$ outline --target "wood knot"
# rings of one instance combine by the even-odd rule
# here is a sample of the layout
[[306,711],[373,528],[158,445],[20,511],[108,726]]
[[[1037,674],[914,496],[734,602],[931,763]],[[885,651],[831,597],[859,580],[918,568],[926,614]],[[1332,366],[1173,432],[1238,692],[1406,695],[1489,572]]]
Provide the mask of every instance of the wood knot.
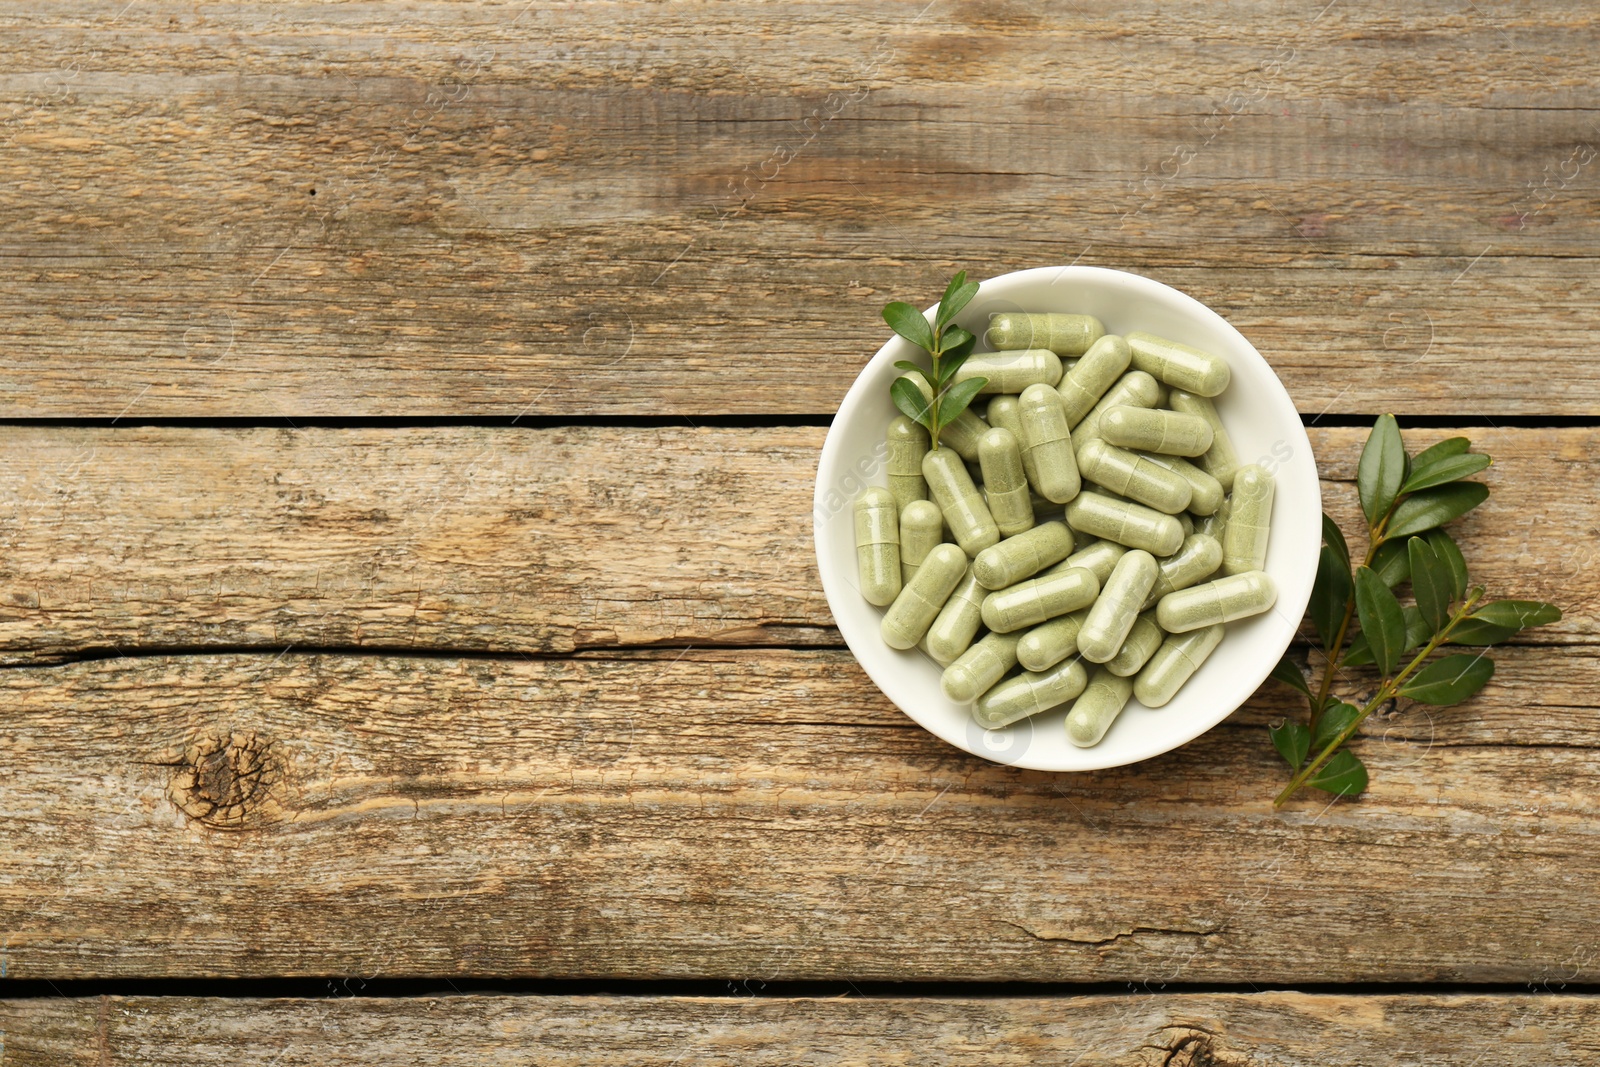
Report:
[[171,787],[172,798],[184,815],[208,827],[225,830],[245,829],[262,821],[272,790],[280,775],[281,765],[272,750],[272,742],[251,732],[230,732],[225,735],[206,736],[194,741],[172,765],[176,768]]
[[1178,1037],[1172,1044],[1163,1047],[1167,1055],[1161,1062],[1161,1067],[1229,1067],[1228,1063],[1218,1058],[1213,1048],[1212,1035],[1204,1032],[1191,1032]]

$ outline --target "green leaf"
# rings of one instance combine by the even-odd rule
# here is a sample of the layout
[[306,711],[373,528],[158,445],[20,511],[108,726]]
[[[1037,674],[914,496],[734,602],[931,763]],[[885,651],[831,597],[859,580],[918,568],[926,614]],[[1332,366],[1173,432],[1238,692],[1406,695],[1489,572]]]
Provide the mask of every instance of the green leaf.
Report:
[[939,429],[946,427],[966,409],[972,400],[987,383],[987,378],[977,377],[959,382],[945,390],[939,404]]
[[1272,669],[1270,677],[1283,683],[1299,691],[1309,699],[1313,699],[1312,693],[1300,667],[1285,654]]
[[1402,501],[1396,508],[1385,533],[1386,539],[1402,538],[1422,533],[1459,517],[1482,503],[1489,495],[1489,488],[1481,483],[1467,482],[1456,482],[1420,491]]
[[1318,720],[1312,738],[1312,751],[1320,752],[1360,716],[1360,709],[1350,704],[1340,701],[1331,701]]
[[1513,628],[1518,630],[1560,621],[1563,616],[1560,607],[1545,602],[1522,600],[1501,600],[1482,605],[1475,609],[1470,617],[1495,625]]
[[974,335],[958,325],[950,325],[940,333],[941,347],[944,352],[949,352],[967,344],[975,339]]
[[[1422,646],[1432,634],[1417,608],[1412,605],[1402,605],[1402,612],[1405,628],[1404,652],[1410,652]],[[1349,649],[1341,661],[1341,666],[1362,666],[1374,663],[1374,657],[1365,636],[1358,633],[1350,643]]]
[[1322,517],[1322,533],[1324,543],[1334,550],[1336,556],[1342,563],[1347,572],[1350,565],[1349,550],[1345,539],[1339,527],[1325,512]]
[[[1402,612],[1405,628],[1404,652],[1410,652],[1422,646],[1432,634],[1422,619],[1421,614],[1413,605],[1402,605]],[[1369,665],[1374,662],[1374,657],[1364,634],[1358,633],[1351,641],[1347,652],[1341,660],[1341,666],[1360,666]]]
[[955,274],[950,281],[938,307],[935,323],[936,327],[942,328],[954,319],[979,291],[979,283],[966,281],[966,271],[960,271]]
[[1430,628],[1417,607],[1408,604],[1401,607],[1405,628],[1404,652],[1410,652],[1420,647],[1428,641],[1436,631]]
[[1389,588],[1393,589],[1410,579],[1409,555],[1404,541],[1390,541],[1380,545],[1370,565]]
[[1518,628],[1512,627],[1500,626],[1468,616],[1453,628],[1447,643],[1468,646],[1488,646],[1500,643],[1518,632]]
[[955,373],[967,360],[971,354],[970,349],[953,353],[946,353],[941,356],[940,363],[940,379],[938,384],[942,386],[948,383],[953,377]]
[[1404,647],[1405,633],[1404,617],[1397,599],[1377,573],[1367,567],[1359,567],[1355,573],[1355,590],[1357,610],[1363,632],[1374,655],[1374,662],[1384,677],[1394,674]]
[[897,360],[893,365],[897,368],[906,372],[916,374],[925,381],[928,381],[932,384],[927,370],[913,362],[905,360]]
[[1341,561],[1334,547],[1325,545],[1320,549],[1317,571],[1307,610],[1323,648],[1330,648],[1345,617],[1352,593],[1351,577],[1347,562]]
[[896,379],[891,385],[891,397],[895,405],[902,413],[932,432],[930,403],[910,379],[902,377]]
[[939,338],[939,353],[943,358],[939,362],[939,374],[944,378],[949,379],[949,358],[958,353],[965,361],[966,355],[971,355],[971,344],[977,339],[958,326],[950,326]]
[[961,270],[952,276],[941,299],[941,303],[949,303],[953,295],[966,281],[966,270]]
[[1488,455],[1473,453],[1443,458],[1427,466],[1413,465],[1412,472],[1401,488],[1401,493],[1409,493],[1465,478],[1490,466],[1491,459]]
[[931,350],[933,345],[933,331],[920,311],[908,303],[902,302],[892,302],[883,307],[882,316],[894,332],[926,350]]
[[1459,654],[1445,657],[1426,666],[1410,679],[1400,690],[1401,695],[1425,704],[1437,706],[1449,706],[1460,703],[1480,691],[1494,674],[1495,663],[1484,654],[1473,655]]
[[1357,796],[1367,788],[1369,774],[1361,761],[1346,749],[1335,753],[1306,784],[1332,794],[1344,796]]
[[1392,415],[1383,415],[1376,422],[1366,442],[1359,462],[1357,478],[1358,491],[1363,511],[1370,525],[1376,525],[1388,511],[1394,500],[1404,479],[1407,460],[1397,423]]
[[1412,588],[1417,607],[1430,635],[1439,631],[1449,619],[1453,585],[1453,579],[1448,568],[1421,537],[1411,537],[1407,543],[1410,563]]
[[1413,471],[1447,458],[1466,452],[1470,447],[1470,441],[1464,437],[1455,437],[1443,440],[1419,453],[1413,460]]
[[1449,643],[1472,646],[1489,646],[1505,640],[1525,628],[1559,621],[1563,617],[1560,607],[1539,601],[1506,600],[1483,605],[1458,623],[1451,631]]
[[[958,357],[963,360],[973,352],[976,342],[976,338],[962,329],[959,333],[966,336],[956,344],[952,344],[941,341],[941,357],[946,360]],[[959,327],[952,327],[951,332],[958,331]]]
[[1277,726],[1269,726],[1269,734],[1276,749],[1292,770],[1297,770],[1304,762],[1309,752],[1310,740],[1310,731],[1307,725],[1301,722],[1290,720],[1286,720]]
[[1444,530],[1436,529],[1427,533],[1426,541],[1451,574],[1451,600],[1458,600],[1465,596],[1469,583],[1469,576],[1467,566],[1461,551],[1452,538]]

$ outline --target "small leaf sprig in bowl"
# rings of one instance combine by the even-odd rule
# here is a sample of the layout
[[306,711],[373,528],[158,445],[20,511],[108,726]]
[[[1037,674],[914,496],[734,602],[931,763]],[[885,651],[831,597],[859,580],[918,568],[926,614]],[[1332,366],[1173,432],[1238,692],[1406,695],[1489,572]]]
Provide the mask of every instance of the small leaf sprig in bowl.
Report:
[[[1394,416],[1383,415],[1369,434],[1358,465],[1357,486],[1369,544],[1364,560],[1354,566],[1343,532],[1325,513],[1318,569],[1307,612],[1320,645],[1324,665],[1314,688],[1299,665],[1286,654],[1271,674],[1308,698],[1308,721],[1289,720],[1270,728],[1273,743],[1294,773],[1274,803],[1280,807],[1305,785],[1338,795],[1355,796],[1367,789],[1368,771],[1346,745],[1364,720],[1377,709],[1399,699],[1441,707],[1462,703],[1482,689],[1496,669],[1486,652],[1448,654],[1427,662],[1443,645],[1490,647],[1524,629],[1561,620],[1560,608],[1544,602],[1512,599],[1484,602],[1484,587],[1470,585],[1467,564],[1457,544],[1441,527],[1483,503],[1490,493],[1487,485],[1463,480],[1491,465],[1489,455],[1472,452],[1466,437],[1447,438],[1413,457],[1407,454]],[[1359,707],[1330,693],[1338,667],[1374,665],[1382,678],[1374,694]],[[1413,603],[1403,605],[1394,591],[1409,581]]]
[[890,398],[901,412],[929,431],[932,449],[939,449],[939,432],[959,416],[987,384],[987,378],[975,377],[951,384],[954,375],[973,350],[977,337],[954,323],[954,319],[979,291],[979,283],[967,281],[965,270],[954,274],[939,304],[932,327],[912,304],[897,301],[886,304],[881,315],[894,332],[931,354],[931,372],[908,360],[897,360],[893,366],[920,377],[928,386],[928,397],[913,381],[903,377],[893,381]]

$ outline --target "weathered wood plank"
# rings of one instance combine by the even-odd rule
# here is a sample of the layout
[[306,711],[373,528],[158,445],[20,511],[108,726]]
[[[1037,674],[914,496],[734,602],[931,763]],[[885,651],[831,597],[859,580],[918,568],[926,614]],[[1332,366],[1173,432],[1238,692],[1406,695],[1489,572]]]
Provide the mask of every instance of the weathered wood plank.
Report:
[[478,975],[1208,982],[1596,980],[1591,889],[1600,877],[1599,653],[1575,646],[1502,650],[1499,675],[1463,709],[1371,723],[1361,748],[1377,787],[1357,804],[1306,797],[1280,815],[1269,804],[1284,775],[1260,722],[1292,706],[1295,695],[1272,685],[1228,723],[1166,757],[1122,769],[1068,776],[1015,770],[969,756],[924,733],[885,701],[843,651],[668,651],[559,660],[285,656],[160,657],[0,671],[6,778],[0,797],[0,962],[11,977],[262,975]]
[[1511,16],[1474,7],[1347,2],[1291,13],[1265,2],[1182,10],[1145,0],[1094,10],[1037,4],[784,3],[745,8],[616,3],[536,9],[520,4],[236,5],[199,12],[175,0],[116,7],[82,0],[9,11],[0,81],[0,317],[6,322],[8,378],[0,416],[133,416],[829,412],[885,333],[875,311],[889,297],[930,301],[957,263],[981,276],[1069,260],[1142,271],[1191,291],[1235,321],[1276,364],[1303,410],[1589,414],[1600,399],[1600,380],[1585,371],[1600,331],[1594,283],[1600,202],[1594,195],[1599,27],[1590,6],[1570,0]]
[[[95,649],[313,646],[547,652],[645,643],[838,645],[816,574],[809,516],[820,428],[716,429],[666,428],[262,430],[254,429],[0,427],[0,661],[23,662]],[[1498,462],[1483,476],[1495,489],[1487,507],[1456,526],[1477,575],[1496,594],[1543,598],[1566,606],[1567,620],[1537,632],[1538,641],[1591,640],[1600,603],[1600,567],[1595,566],[1596,504],[1581,488],[1600,481],[1600,430],[1466,430]],[[1329,509],[1352,526],[1357,514],[1350,480],[1365,431],[1312,429]],[[1452,433],[1407,432],[1414,449]]]
[[0,614],[0,639],[12,659],[83,647],[353,645],[565,652],[577,648],[653,642],[838,643],[819,587],[807,522],[821,429],[738,430],[652,429],[270,431],[160,429],[104,430],[0,428],[6,510],[0,576],[7,588]]
[[242,1060],[288,1067],[423,1062],[441,1067],[519,1065],[535,1054],[542,1065],[820,1065],[824,1064],[1035,1065],[1045,1062],[1114,1067],[1218,1067],[1249,1064],[1315,1067],[1490,1062],[1508,1067],[1575,1067],[1600,1057],[1600,1007],[1592,997],[1564,995],[1355,996],[1261,993],[962,999],[853,998],[843,999],[440,996],[414,999],[252,1000],[122,997],[0,1002],[7,1064],[18,1067],[82,1064],[98,1067],[231,1067]]

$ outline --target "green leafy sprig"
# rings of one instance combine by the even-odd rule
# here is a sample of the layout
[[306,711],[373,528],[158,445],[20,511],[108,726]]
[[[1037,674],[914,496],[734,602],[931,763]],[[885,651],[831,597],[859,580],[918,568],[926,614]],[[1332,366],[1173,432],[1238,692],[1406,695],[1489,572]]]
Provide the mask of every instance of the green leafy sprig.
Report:
[[955,373],[973,351],[976,337],[952,321],[979,291],[978,283],[966,281],[966,271],[960,271],[950,280],[931,326],[920,311],[904,301],[886,304],[881,315],[894,332],[927,351],[931,357],[931,373],[909,360],[896,360],[895,367],[920,377],[928,385],[928,396],[912,381],[898,376],[891,386],[891,398],[899,410],[929,431],[933,449],[938,449],[939,432],[963,412],[987,382],[987,378],[975,377],[952,383]]
[[[1478,693],[1492,676],[1496,665],[1484,652],[1451,654],[1426,662],[1441,646],[1492,646],[1526,628],[1559,621],[1562,611],[1552,604],[1523,600],[1483,601],[1484,588],[1470,586],[1466,561],[1453,539],[1439,527],[1480,505],[1490,494],[1487,485],[1463,480],[1491,465],[1489,455],[1471,452],[1468,438],[1449,438],[1412,457],[1407,454],[1394,416],[1383,415],[1370,433],[1358,465],[1357,487],[1369,539],[1365,559],[1354,568],[1343,532],[1324,514],[1323,543],[1307,613],[1320,643],[1324,664],[1314,690],[1300,666],[1285,655],[1271,675],[1305,695],[1310,711],[1308,722],[1288,720],[1270,729],[1272,740],[1294,774],[1274,803],[1279,807],[1305,785],[1338,795],[1356,796],[1368,786],[1368,769],[1345,745],[1372,711],[1400,698],[1435,706],[1453,706]],[[1374,665],[1382,678],[1374,695],[1359,708],[1330,693],[1339,666]],[[1402,604],[1395,591],[1409,581],[1412,603]]]

